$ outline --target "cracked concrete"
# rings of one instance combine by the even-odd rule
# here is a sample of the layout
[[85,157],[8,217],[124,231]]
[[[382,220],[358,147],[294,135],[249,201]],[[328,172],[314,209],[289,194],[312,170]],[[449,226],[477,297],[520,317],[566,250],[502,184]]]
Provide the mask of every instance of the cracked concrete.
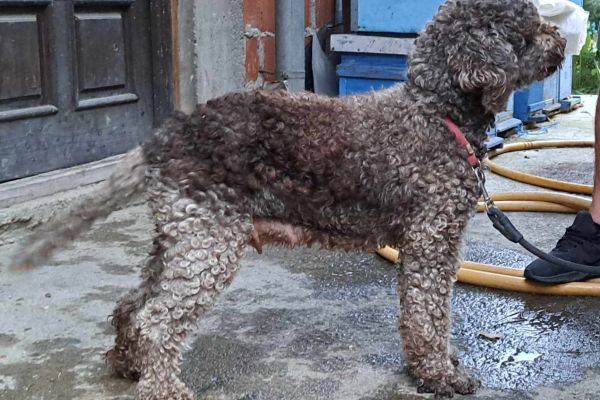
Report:
[[[407,374],[397,328],[398,304],[393,266],[372,254],[351,254],[301,249],[268,248],[262,257],[250,251],[236,280],[202,322],[192,339],[183,364],[183,377],[202,400],[313,400],[403,400],[429,398],[416,393],[415,384]],[[139,201],[99,223],[80,240],[35,271],[15,275],[2,270],[0,284],[0,399],[22,400],[111,399],[132,399],[133,383],[112,377],[101,360],[114,339],[107,319],[117,298],[136,283],[138,270],[150,244],[151,226],[145,205]],[[538,296],[511,293],[459,284],[455,290],[452,343],[459,351],[461,362],[483,381],[483,388],[471,399],[510,400],[597,399],[600,382],[600,299]],[[86,187],[0,210],[0,264],[5,266],[17,243],[30,228],[94,189]],[[498,157],[497,161],[520,169],[553,177],[591,183],[592,151],[551,150],[552,156],[539,152],[515,153]],[[486,218],[478,214],[470,225],[466,253],[468,259],[522,267],[533,258],[495,233]],[[549,249],[573,219],[572,214],[511,214],[511,218],[535,243]],[[548,134],[536,138],[592,138],[594,96],[585,98],[585,108],[554,118],[559,124],[550,128]],[[516,190],[528,187],[497,177],[490,177],[490,191]],[[483,331],[502,336],[494,343],[478,336]]]

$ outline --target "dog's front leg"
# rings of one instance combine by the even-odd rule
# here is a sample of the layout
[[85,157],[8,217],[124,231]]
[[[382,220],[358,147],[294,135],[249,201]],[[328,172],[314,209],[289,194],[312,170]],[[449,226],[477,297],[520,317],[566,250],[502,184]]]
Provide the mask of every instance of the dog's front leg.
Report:
[[407,360],[412,372],[418,381],[420,392],[435,393],[437,397],[452,397],[455,392],[462,394],[475,393],[480,383],[454,364],[449,351],[449,338],[451,327],[451,297],[455,275],[460,263],[460,249],[462,225],[455,222],[448,224],[446,216],[438,214],[430,220],[413,227],[407,235],[408,241],[401,247],[401,260],[398,273],[398,288],[401,306],[400,331]]

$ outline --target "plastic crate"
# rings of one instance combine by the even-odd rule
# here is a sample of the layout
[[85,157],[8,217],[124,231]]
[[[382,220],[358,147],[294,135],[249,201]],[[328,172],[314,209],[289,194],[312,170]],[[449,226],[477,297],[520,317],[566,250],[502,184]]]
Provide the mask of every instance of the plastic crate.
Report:
[[436,13],[443,0],[420,0],[417,2],[413,0],[351,0],[351,29],[355,32],[375,32],[398,33],[418,33],[423,29],[425,25]]
[[407,55],[371,54],[358,54],[342,54],[340,63],[337,68],[337,72],[340,80],[339,85],[340,96],[342,96],[382,89],[387,88],[397,83],[407,79]]
[[514,93],[514,112],[515,116],[525,122],[542,122],[548,119],[547,115],[560,109],[562,100],[570,96],[572,91],[572,62],[571,57],[568,57],[563,68],[544,80],[535,82],[526,87]]

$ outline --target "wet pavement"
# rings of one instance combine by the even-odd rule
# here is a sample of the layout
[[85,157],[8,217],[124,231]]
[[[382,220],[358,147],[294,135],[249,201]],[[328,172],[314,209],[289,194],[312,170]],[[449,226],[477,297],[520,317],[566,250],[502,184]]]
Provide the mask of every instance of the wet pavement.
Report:
[[[184,379],[203,400],[313,400],[403,400],[429,398],[416,393],[415,385],[406,372],[397,327],[398,304],[394,266],[372,254],[351,254],[303,249],[268,249],[260,256],[250,251],[233,285],[201,323],[191,341],[183,366]],[[138,203],[116,213],[40,269],[22,274],[0,273],[0,399],[132,399],[132,383],[111,377],[101,358],[110,346],[114,337],[107,319],[117,298],[137,282],[137,272],[147,250],[152,229],[145,205]],[[458,284],[454,296],[452,343],[464,365],[483,381],[483,388],[471,399],[576,399],[600,399],[600,299],[539,296],[512,293]],[[542,175],[590,184],[593,152],[579,149],[559,150],[507,154],[497,158],[497,162]],[[90,187],[0,210],[0,266],[5,264],[20,238],[36,223],[91,191]],[[495,234],[486,218],[478,214],[470,225],[465,258],[522,268],[533,258]],[[538,245],[549,249],[573,219],[573,215],[512,213],[511,218]],[[536,138],[591,138],[593,98],[586,98],[586,108],[555,118],[560,123]],[[489,184],[492,191],[535,189],[493,176]],[[483,332],[500,338],[495,341],[480,337]]]

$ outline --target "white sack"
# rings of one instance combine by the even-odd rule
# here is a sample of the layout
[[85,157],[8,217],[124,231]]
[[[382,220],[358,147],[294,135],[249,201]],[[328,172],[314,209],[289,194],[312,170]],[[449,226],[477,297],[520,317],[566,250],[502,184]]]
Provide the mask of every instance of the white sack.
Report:
[[545,20],[558,26],[561,34],[567,41],[565,54],[578,55],[586,41],[589,13],[579,6],[568,0],[533,0],[537,7],[540,14]]

